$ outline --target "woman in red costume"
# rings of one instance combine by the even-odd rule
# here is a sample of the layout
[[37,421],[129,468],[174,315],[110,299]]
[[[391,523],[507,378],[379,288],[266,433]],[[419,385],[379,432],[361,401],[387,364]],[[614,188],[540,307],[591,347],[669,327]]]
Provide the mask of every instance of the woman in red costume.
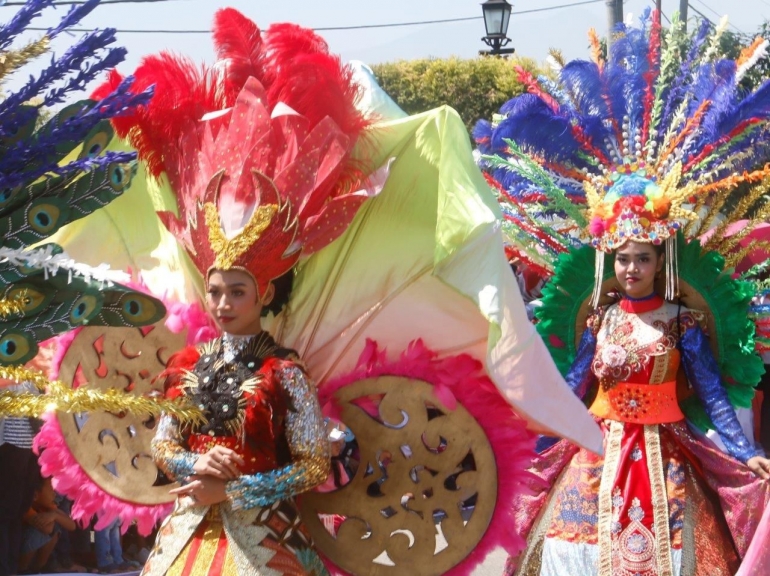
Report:
[[182,485],[173,491],[179,498],[173,512],[163,524],[143,575],[245,575],[263,574],[318,575],[327,573],[300,521],[293,498],[325,481],[330,471],[329,445],[314,387],[293,351],[281,347],[261,325],[267,312],[278,313],[286,301],[297,262],[334,241],[344,230],[370,193],[364,187],[363,165],[349,154],[368,122],[354,107],[356,88],[351,73],[313,32],[285,23],[263,31],[236,11],[228,8],[217,13],[214,34],[219,60],[217,67],[197,67],[184,59],[165,54],[145,59],[135,73],[137,90],[154,84],[156,96],[147,107],[115,124],[117,131],[131,140],[152,176],[166,175],[177,200],[178,214],[158,213],[165,225],[178,238],[205,282],[207,308],[223,335],[213,341],[175,354],[164,373],[168,396],[186,396],[205,414],[205,424],[184,425],[164,415],[153,443],[153,455],[161,470]]
[[[703,314],[664,300],[655,290],[656,277],[662,276],[665,258],[662,245],[629,240],[614,252],[615,280],[623,292],[619,301],[590,316],[567,381],[602,425],[605,435],[605,454],[601,457],[562,441],[544,452],[533,468],[550,489],[522,499],[519,528],[530,535],[526,552],[508,568],[514,574],[591,574],[656,576],[662,574],[735,574],[769,495],[766,479],[770,477],[770,464],[744,435],[723,386],[707,337],[702,329]],[[677,399],[677,391],[689,383],[702,402],[721,438],[736,461],[691,434]],[[730,510],[727,523],[722,509]]]
[[[746,255],[739,241],[766,217],[767,148],[756,135],[770,126],[770,111],[765,104],[770,82],[748,93],[740,81],[769,45],[760,38],[735,61],[720,53],[719,34],[705,21],[691,37],[675,18],[668,31],[647,11],[638,26],[618,25],[606,59],[595,33],[591,34],[592,61],[553,59],[558,72],[554,80],[520,73],[528,92],[506,103],[493,123],[481,122],[475,133],[494,184],[499,190],[515,255],[550,274],[537,315],[539,329],[572,390],[585,403],[604,431],[604,453],[599,456],[562,439],[533,460],[533,494],[518,499],[514,531],[529,536],[526,551],[509,563],[510,573],[545,576],[729,576],[735,573],[748,551],[759,525],[767,526],[770,498],[770,463],[743,433],[734,407],[749,407],[764,367],[755,352],[754,328],[748,316],[753,286],[730,279],[730,269]],[[724,454],[697,430],[717,431],[729,454]],[[745,229],[733,239],[724,235],[730,224],[744,219]],[[767,563],[755,573],[769,573]]]
[[177,353],[167,371],[167,395],[185,394],[203,411],[208,421],[201,427],[183,429],[171,416],[163,416],[153,443],[153,454],[160,468],[170,477],[183,483],[174,491],[179,497],[178,506],[161,528],[158,541],[145,567],[144,574],[243,574],[263,566],[287,574],[325,574],[325,570],[301,524],[292,497],[325,481],[329,471],[329,447],[315,391],[292,351],[279,347],[261,326],[261,312],[276,296],[273,282],[261,295],[253,276],[244,269],[232,268],[228,270],[212,269],[207,280],[207,308],[223,333],[220,339]]

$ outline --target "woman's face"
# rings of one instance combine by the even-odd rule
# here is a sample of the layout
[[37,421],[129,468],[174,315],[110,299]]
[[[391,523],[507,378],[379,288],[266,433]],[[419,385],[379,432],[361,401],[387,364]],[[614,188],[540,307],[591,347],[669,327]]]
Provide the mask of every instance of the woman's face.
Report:
[[616,277],[626,295],[635,298],[643,298],[653,293],[656,274],[662,269],[664,259],[662,255],[658,255],[653,245],[630,241],[616,251],[614,268]]
[[206,302],[209,312],[222,331],[235,335],[247,335],[256,334],[261,331],[261,313],[263,305],[270,302],[273,292],[272,283],[262,299],[259,298],[255,282],[248,273],[238,270],[231,270],[225,271],[213,270],[208,277]]

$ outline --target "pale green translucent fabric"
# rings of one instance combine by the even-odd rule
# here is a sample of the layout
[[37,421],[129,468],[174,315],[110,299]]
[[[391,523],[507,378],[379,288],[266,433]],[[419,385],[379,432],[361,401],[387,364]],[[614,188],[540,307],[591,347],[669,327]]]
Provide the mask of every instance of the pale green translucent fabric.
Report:
[[[297,350],[319,385],[354,367],[368,337],[395,354],[419,337],[432,349],[445,354],[467,352],[485,362],[489,374],[520,415],[539,429],[569,438],[590,450],[601,451],[601,435],[593,419],[564,383],[539,336],[527,319],[519,291],[504,255],[498,204],[472,158],[469,136],[458,114],[446,106],[425,114],[376,124],[358,150],[361,156],[374,156],[374,168],[391,162],[389,179],[379,196],[367,201],[341,238],[300,264],[289,309],[271,328],[280,342]],[[188,261],[153,212],[174,205],[168,188],[148,181],[140,171],[128,193],[105,208],[65,228],[55,238],[75,259],[96,265],[105,261],[115,268],[139,270],[150,289],[188,299],[193,298],[200,283]]]

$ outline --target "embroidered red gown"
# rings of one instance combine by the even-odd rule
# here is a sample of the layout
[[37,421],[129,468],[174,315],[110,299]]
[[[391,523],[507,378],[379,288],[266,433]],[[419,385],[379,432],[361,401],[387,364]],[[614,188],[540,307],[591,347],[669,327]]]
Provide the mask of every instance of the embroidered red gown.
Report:
[[[598,456],[562,440],[541,454],[532,468],[544,483],[533,486],[534,494],[517,502],[516,530],[528,536],[528,547],[519,558],[508,560],[507,574],[554,576],[635,576],[692,575],[725,576],[734,574],[757,526],[770,495],[767,483],[756,478],[743,463],[758,452],[743,434],[719,378],[717,366],[698,321],[697,314],[655,297],[640,301],[623,300],[589,322],[567,381],[588,405],[605,433],[605,456]],[[690,385],[698,395],[734,459],[690,431],[678,406],[677,391]]]

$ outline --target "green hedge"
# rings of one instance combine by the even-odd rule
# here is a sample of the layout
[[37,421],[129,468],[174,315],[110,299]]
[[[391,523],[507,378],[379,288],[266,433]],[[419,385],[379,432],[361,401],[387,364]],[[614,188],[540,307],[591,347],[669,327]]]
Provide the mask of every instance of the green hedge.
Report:
[[536,75],[543,72],[534,60],[526,58],[516,58],[508,59],[488,57],[480,57],[473,59],[450,58],[446,59],[426,59],[403,61],[373,65],[372,69],[380,85],[398,104],[403,110],[410,114],[420,113],[447,104],[459,112],[469,131],[479,119],[490,119],[503,103],[524,91],[524,87],[517,79],[514,66],[519,65]]

